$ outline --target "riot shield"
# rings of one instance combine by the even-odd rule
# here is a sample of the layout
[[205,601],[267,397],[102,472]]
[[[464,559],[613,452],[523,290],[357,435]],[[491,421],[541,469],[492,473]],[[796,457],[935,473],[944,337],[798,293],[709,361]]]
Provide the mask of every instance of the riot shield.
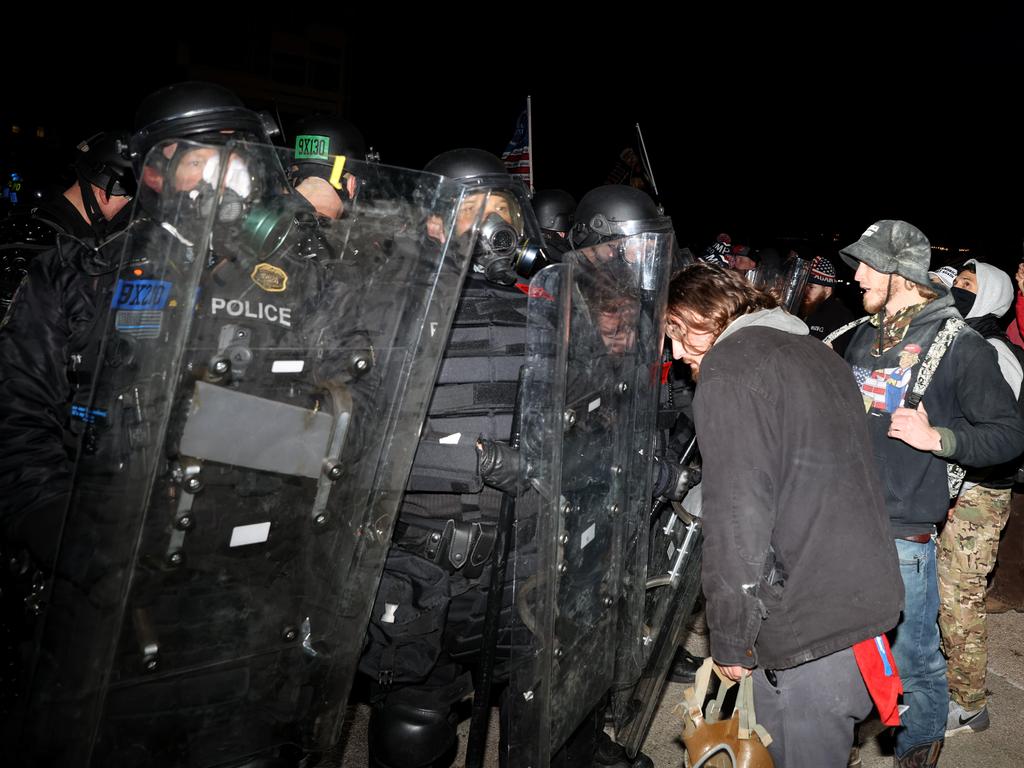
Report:
[[795,252],[791,252],[786,261],[780,266],[760,265],[747,273],[747,278],[754,286],[766,291],[776,297],[781,307],[791,314],[798,314],[810,271],[810,264],[807,260],[800,258]]
[[472,246],[472,231],[454,233],[463,188],[437,176],[338,158],[321,181],[339,190],[342,173],[356,177],[359,189],[340,219],[327,219],[291,189],[284,174],[291,157],[279,148],[236,142],[215,146],[181,142],[159,146],[150,153],[109,306],[100,364],[91,401],[76,406],[87,426],[40,635],[22,749],[47,765],[233,766],[258,757],[327,750],[337,738],[397,511]]
[[644,616],[640,639],[644,652],[643,673],[633,685],[613,692],[612,701],[616,738],[632,758],[639,752],[650,728],[666,678],[680,644],[684,641],[688,622],[701,589],[701,565],[702,543],[700,485],[689,490],[682,504],[673,502],[652,518]]
[[638,662],[647,558],[647,536],[650,507],[650,462],[654,439],[665,302],[674,235],[668,232],[639,234],[567,254],[563,263],[544,269],[531,281],[526,363],[520,395],[520,450],[527,482],[516,503],[515,604],[519,625],[510,675],[508,748],[511,767],[543,768],[607,694],[622,670]]

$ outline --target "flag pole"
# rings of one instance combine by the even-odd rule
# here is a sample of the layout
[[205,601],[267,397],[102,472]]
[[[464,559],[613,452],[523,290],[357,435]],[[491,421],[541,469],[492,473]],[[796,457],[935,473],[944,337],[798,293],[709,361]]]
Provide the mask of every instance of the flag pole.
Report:
[[639,122],[636,122],[636,129],[639,140],[642,161],[651,183],[655,198],[659,197],[658,190],[644,140]]
[[529,94],[527,97],[527,122],[528,136],[527,138],[529,150],[529,172],[530,186],[529,190],[531,197],[535,189],[534,180],[533,156],[534,154],[532,132],[532,99]]

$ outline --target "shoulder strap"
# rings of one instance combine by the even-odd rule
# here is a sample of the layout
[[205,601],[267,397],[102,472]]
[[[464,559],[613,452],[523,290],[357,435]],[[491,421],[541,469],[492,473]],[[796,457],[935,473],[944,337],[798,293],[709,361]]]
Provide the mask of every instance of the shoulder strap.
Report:
[[854,328],[868,321],[872,316],[868,315],[852,321],[838,328],[823,338],[824,343],[830,344],[836,339],[842,336]]
[[911,392],[906,399],[904,405],[909,408],[915,408],[922,398],[924,393],[931,381],[938,366],[946,352],[960,332],[966,327],[966,323],[959,317],[948,318],[933,340],[920,367]]

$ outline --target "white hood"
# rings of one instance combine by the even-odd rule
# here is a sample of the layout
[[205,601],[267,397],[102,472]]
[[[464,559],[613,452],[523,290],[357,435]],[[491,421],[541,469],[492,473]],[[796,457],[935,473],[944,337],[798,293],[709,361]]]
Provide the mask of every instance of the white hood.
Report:
[[994,266],[971,259],[965,263],[975,265],[978,288],[976,299],[966,318],[979,318],[989,314],[1001,317],[1008,311],[1014,299],[1014,291],[1012,282],[1008,274]]

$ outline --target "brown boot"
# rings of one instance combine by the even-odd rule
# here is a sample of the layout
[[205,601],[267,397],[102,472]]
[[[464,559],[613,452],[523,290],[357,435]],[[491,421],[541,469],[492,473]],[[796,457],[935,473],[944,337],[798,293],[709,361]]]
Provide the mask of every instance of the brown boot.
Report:
[[985,605],[987,614],[999,614],[1014,610],[1020,610],[1018,607],[1004,601],[997,595],[990,593],[986,597]]
[[943,743],[943,739],[929,743],[916,746],[903,755],[902,758],[894,756],[894,768],[933,768],[937,766]]

